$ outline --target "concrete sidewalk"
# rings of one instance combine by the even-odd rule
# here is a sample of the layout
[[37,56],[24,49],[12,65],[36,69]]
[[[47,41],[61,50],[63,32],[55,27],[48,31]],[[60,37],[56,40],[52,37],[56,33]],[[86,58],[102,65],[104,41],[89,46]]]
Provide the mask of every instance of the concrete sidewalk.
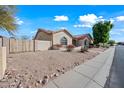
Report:
[[113,60],[115,48],[116,47],[112,47],[108,49],[104,52],[92,59],[84,63],[79,66],[75,67],[73,70],[69,71],[55,79],[49,82],[45,87],[46,88],[103,88],[106,82],[107,78],[109,75],[110,68]]

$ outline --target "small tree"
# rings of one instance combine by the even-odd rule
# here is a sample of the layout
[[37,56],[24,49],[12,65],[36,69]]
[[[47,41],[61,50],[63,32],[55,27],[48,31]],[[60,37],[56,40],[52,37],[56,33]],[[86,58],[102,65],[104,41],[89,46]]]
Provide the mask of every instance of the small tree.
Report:
[[115,43],[115,40],[109,40],[108,45],[109,43],[112,47]]
[[99,43],[103,43],[103,44],[108,42],[109,40],[109,33],[112,28],[113,28],[113,23],[112,25],[111,21],[103,21],[105,22],[101,21],[97,23],[93,26],[92,30],[93,30],[94,44],[98,45]]

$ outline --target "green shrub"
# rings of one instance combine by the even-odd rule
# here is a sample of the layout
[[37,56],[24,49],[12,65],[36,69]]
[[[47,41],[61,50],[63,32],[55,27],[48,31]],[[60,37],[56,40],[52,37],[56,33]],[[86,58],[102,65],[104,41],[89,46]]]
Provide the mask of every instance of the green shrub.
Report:
[[58,50],[63,46],[60,44],[56,44],[54,45],[49,49],[54,50]]
[[88,46],[81,46],[81,52],[84,52],[88,51]]
[[66,48],[68,52],[72,51],[74,47],[74,45],[67,45]]
[[116,43],[115,40],[109,40],[108,45],[109,43],[111,47],[112,46]]
[[109,48],[111,46],[109,44],[105,44],[102,46],[101,47],[105,48]]

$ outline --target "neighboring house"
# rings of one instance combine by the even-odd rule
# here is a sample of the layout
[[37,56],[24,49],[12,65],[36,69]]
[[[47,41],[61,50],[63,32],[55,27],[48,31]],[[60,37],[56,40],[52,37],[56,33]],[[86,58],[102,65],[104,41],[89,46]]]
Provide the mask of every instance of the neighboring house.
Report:
[[42,29],[38,29],[38,33],[37,31],[35,38],[33,39],[38,40],[51,41],[52,45],[60,44],[61,45],[68,45],[72,44],[72,40],[73,38],[71,34],[66,30],[65,29],[61,30],[55,32],[55,31],[46,30]]
[[91,35],[89,34],[82,34],[84,35],[79,35],[73,36],[73,44],[78,47],[79,46],[85,46],[85,45],[89,47],[90,44],[93,43],[93,40]]

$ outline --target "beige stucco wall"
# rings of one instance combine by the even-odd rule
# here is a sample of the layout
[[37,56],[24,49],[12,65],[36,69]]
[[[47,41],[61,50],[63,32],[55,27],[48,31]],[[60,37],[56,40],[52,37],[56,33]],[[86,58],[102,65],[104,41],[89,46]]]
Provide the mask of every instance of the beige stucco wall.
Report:
[[2,47],[2,38],[0,38],[0,47]]
[[84,45],[84,41],[87,40],[88,42],[87,43],[88,47],[90,42],[89,40],[86,36],[83,40],[79,40],[78,42],[78,46],[83,46]]
[[[3,47],[6,47],[6,52],[8,57],[9,51],[9,38],[3,37]],[[1,41],[1,43],[2,43],[2,42]]]
[[47,50],[51,47],[52,43],[51,41],[47,41],[35,40],[35,51],[38,51]]
[[0,47],[0,79],[2,79],[4,75],[6,68],[6,47]]
[[47,34],[44,32],[39,32],[36,37],[35,40],[42,40],[51,41],[52,39],[52,35]]
[[72,44],[72,37],[67,34],[64,32],[59,32],[54,34],[53,35],[53,44],[61,44],[60,41],[62,37],[64,37],[68,40],[67,44],[70,45],[68,44]]

